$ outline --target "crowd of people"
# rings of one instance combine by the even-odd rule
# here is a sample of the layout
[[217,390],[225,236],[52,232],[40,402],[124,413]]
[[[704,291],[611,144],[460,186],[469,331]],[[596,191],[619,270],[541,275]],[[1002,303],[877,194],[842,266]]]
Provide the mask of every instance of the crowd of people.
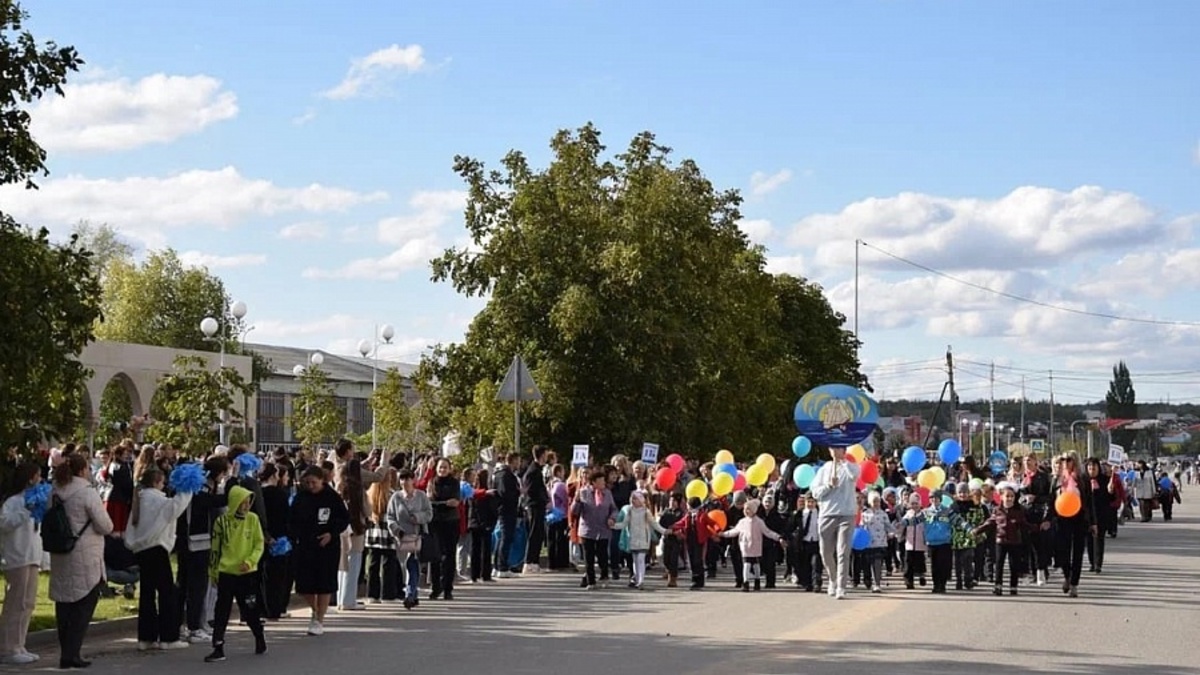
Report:
[[[927,586],[934,594],[988,587],[997,595],[1018,595],[1021,580],[1041,588],[1057,573],[1065,596],[1078,595],[1086,556],[1090,573],[1102,573],[1107,541],[1135,513],[1148,522],[1157,509],[1168,522],[1180,497],[1180,479],[1149,465],[1118,466],[1068,453],[1043,461],[1035,456],[1015,457],[1007,472],[978,468],[971,458],[938,469],[946,477],[935,490],[923,489],[892,455],[871,460],[878,479],[865,485],[859,460],[836,447],[822,463],[810,458],[810,481],[795,458],[763,470],[752,486],[719,477],[726,465],[679,458],[679,466],[615,456],[608,463],[568,467],[546,446],[459,470],[448,457],[358,451],[345,439],[326,453],[280,451],[260,458],[241,446],[217,446],[208,457],[183,461],[167,446],[123,444],[96,453],[71,445],[52,451],[47,465],[27,462],[13,468],[0,515],[0,548],[6,580],[0,658],[12,665],[38,661],[24,646],[44,557],[42,536],[58,515],[62,522],[49,565],[62,668],[88,667],[80,652],[97,602],[113,582],[138,586],[137,647],[142,651],[208,644],[207,662],[225,661],[225,638],[234,602],[255,640],[255,653],[266,654],[268,624],[286,616],[295,595],[311,610],[306,634],[322,636],[329,611],[358,612],[367,604],[396,603],[412,612],[424,601],[452,601],[460,584],[480,584],[543,571],[577,572],[581,590],[590,591],[623,581],[640,591],[655,577],[674,589],[683,574],[697,592],[727,573],[742,592],[789,587],[841,599],[855,589],[881,594],[892,578],[909,590]],[[47,474],[52,484],[47,505],[30,498]],[[1078,507],[1063,509],[1062,495],[1078,497]]]

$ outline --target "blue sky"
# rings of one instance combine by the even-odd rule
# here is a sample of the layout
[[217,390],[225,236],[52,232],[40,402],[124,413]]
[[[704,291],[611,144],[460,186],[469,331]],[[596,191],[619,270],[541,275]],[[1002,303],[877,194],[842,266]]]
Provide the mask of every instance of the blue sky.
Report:
[[[743,189],[746,233],[768,248],[771,269],[806,275],[824,284],[835,306],[852,318],[855,238],[872,245],[859,249],[859,320],[865,366],[882,397],[937,397],[944,375],[936,369],[948,344],[964,362],[963,398],[987,396],[986,363],[997,362],[997,396],[1013,396],[1023,375],[1031,398],[1048,395],[1048,370],[1056,369],[1056,398],[1069,401],[1102,398],[1113,362],[1125,358],[1143,399],[1200,400],[1200,312],[1195,299],[1200,280],[1200,78],[1199,4],[1187,2],[840,2],[834,3],[356,2],[352,11],[314,2],[221,1],[204,4],[64,1],[24,3],[38,36],[78,47],[89,68],[68,87],[67,96],[31,111],[53,171],[38,194],[2,189],[0,206],[27,222],[65,232],[80,218],[109,223],[143,247],[171,246],[223,277],[232,294],[251,305],[252,339],[351,353],[378,321],[396,325],[398,337],[386,356],[412,361],[428,343],[458,340],[478,305],[428,281],[427,257],[462,240],[462,185],[450,169],[455,153],[495,163],[509,148],[521,149],[542,166],[554,131],[595,121],[613,150],[644,129],[701,166],[718,186]],[[889,259],[880,249],[987,288],[1091,313],[1196,324],[1166,325],[1109,320],[1006,299]]]

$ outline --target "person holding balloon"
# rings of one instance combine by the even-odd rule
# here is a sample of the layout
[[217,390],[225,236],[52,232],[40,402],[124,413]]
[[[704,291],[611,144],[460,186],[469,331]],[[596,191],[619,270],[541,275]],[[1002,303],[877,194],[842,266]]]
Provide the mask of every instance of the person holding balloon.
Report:
[[817,471],[812,483],[811,490],[819,505],[819,526],[821,555],[830,580],[828,594],[838,599],[844,598],[849,581],[852,541],[857,513],[856,494],[856,484],[859,478],[859,470],[857,465],[846,460],[846,448],[831,447],[832,460],[822,465]]
[[1057,550],[1056,558],[1064,578],[1061,591],[1073,598],[1077,597],[1083,559],[1088,537],[1094,537],[1097,531],[1092,503],[1091,481],[1080,470],[1077,457],[1071,452],[1060,457],[1060,468],[1055,477],[1052,492],[1055,496],[1054,508],[1051,516],[1056,536]]

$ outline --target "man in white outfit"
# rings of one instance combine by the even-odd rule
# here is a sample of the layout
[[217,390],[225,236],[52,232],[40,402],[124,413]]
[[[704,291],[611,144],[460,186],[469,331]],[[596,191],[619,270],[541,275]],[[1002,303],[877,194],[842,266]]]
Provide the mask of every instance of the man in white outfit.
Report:
[[833,459],[820,467],[811,485],[812,496],[818,501],[820,548],[822,560],[829,577],[828,590],[829,595],[838,599],[844,598],[850,575],[849,568],[855,517],[857,513],[856,486],[859,476],[858,465],[845,460],[845,448],[830,448]]

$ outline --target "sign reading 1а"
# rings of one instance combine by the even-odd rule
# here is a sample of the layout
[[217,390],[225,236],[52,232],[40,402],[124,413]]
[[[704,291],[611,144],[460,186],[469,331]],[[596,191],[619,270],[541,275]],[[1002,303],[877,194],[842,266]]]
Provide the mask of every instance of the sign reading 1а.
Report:
[[572,466],[578,466],[585,467],[589,464],[590,456],[590,449],[589,445],[573,445],[573,451]]
[[656,464],[658,460],[659,446],[658,444],[650,443],[644,443],[642,451],[642,462],[648,464]]

